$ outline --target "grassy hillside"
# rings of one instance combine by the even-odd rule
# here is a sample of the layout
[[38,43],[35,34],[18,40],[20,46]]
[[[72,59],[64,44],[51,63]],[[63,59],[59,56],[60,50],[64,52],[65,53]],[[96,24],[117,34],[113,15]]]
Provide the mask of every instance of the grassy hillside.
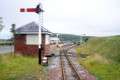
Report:
[[[65,34],[59,33],[62,35],[59,35],[59,38],[63,41],[74,41],[72,40],[79,41],[80,40],[80,36],[78,35],[69,34]],[[83,36],[82,40],[84,41],[86,38],[92,38],[88,36]],[[50,36],[52,37],[56,37],[56,33],[54,33]]]
[[114,36],[110,37],[106,37],[94,38],[89,39],[86,43],[76,49],[77,50],[76,54],[80,55],[78,54],[81,54],[89,56],[85,59],[82,59],[80,58],[76,60],[82,65],[86,67],[84,68],[87,68],[89,71],[90,72],[95,75],[100,79],[98,80],[120,80],[120,67],[119,69],[120,65],[120,36]]

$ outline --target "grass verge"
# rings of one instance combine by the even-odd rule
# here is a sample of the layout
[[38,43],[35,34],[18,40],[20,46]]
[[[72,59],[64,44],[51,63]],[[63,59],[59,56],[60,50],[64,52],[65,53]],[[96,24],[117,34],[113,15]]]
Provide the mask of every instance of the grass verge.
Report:
[[0,54],[0,80],[23,80],[28,79],[35,80],[33,79],[38,80],[40,80],[38,79],[44,80],[46,76],[47,69],[48,68],[41,65],[38,65],[38,58],[36,57],[20,56],[22,55],[10,53],[5,53],[7,54]]
[[12,41],[0,41],[0,43],[12,43]]

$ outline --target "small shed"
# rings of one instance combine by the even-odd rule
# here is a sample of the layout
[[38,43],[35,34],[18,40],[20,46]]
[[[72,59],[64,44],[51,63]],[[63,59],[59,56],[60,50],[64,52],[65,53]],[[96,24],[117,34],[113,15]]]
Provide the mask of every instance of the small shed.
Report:
[[50,37],[50,44],[57,44],[57,42],[60,43],[60,39],[57,37]]
[[[17,53],[27,56],[38,56],[39,51],[38,48],[38,34],[39,28],[38,24],[35,23],[35,22],[31,22],[27,24],[16,29],[16,34],[20,33],[19,34],[21,35],[15,35],[14,42],[15,40],[14,44],[14,48],[16,54]],[[50,48],[50,36],[51,32],[45,28],[43,27],[41,27],[41,41],[43,49],[41,53],[42,53],[42,56],[46,56],[44,55],[49,52]]]

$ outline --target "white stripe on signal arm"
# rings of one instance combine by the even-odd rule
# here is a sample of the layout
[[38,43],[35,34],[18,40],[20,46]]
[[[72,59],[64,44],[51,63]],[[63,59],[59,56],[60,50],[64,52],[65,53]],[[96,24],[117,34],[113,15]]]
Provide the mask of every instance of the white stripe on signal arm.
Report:
[[26,9],[25,7],[24,12],[27,12],[27,8]]

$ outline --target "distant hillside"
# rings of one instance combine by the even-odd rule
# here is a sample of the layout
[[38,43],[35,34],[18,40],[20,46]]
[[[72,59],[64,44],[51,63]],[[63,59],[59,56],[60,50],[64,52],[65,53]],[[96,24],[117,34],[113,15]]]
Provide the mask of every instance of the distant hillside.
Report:
[[[63,41],[74,41],[72,40],[79,41],[80,40],[80,36],[71,34],[61,34],[60,36],[59,34],[59,39]],[[88,38],[88,39],[92,37],[84,36],[82,38],[83,41]],[[56,33],[54,33],[50,36],[52,37],[56,37]]]
[[6,39],[0,39],[0,41],[6,41]]
[[0,41],[12,41],[14,39],[12,38],[10,39],[0,39]]

